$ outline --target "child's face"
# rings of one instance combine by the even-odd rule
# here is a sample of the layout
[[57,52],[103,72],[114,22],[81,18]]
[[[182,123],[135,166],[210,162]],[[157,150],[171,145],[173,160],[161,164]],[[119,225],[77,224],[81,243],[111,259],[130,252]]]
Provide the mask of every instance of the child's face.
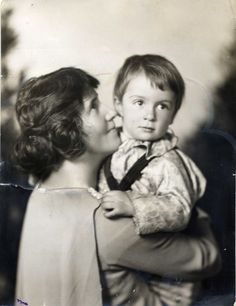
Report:
[[172,123],[175,111],[175,94],[170,90],[161,91],[158,87],[152,86],[148,78],[142,73],[134,77],[129,83],[123,97],[122,101],[115,100],[117,110],[123,119],[123,131],[129,136],[135,139],[145,141],[153,141],[157,140],[163,136],[167,130],[168,126]]

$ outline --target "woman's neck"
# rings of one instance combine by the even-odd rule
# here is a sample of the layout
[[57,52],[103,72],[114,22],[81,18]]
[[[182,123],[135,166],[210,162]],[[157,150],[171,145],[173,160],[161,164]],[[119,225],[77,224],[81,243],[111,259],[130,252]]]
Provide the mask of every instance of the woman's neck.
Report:
[[97,156],[91,156],[87,153],[85,153],[76,160],[73,161],[65,160],[58,170],[53,172],[41,185],[42,187],[47,188],[86,188],[91,187],[95,188],[97,183],[97,173],[100,165],[102,161],[102,158]]

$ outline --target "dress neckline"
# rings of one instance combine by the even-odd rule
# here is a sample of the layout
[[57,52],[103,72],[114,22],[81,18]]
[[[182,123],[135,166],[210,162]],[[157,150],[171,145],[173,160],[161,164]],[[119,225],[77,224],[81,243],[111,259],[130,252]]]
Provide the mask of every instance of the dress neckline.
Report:
[[92,187],[50,187],[44,188],[46,187],[41,187],[41,182],[39,182],[35,185],[34,190],[35,190],[43,193],[53,191],[85,191],[91,195],[94,198],[98,200],[100,200],[102,197],[101,193],[100,193],[97,191]]

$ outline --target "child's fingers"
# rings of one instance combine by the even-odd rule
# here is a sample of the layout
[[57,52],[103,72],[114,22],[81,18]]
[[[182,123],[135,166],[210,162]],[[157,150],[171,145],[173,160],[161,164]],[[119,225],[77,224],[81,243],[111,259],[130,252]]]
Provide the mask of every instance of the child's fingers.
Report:
[[115,207],[113,206],[115,206],[114,202],[108,201],[104,201],[106,202],[102,201],[101,204],[101,205],[103,209],[104,210],[108,210],[106,211],[114,209]]
[[114,196],[116,193],[116,191],[110,191],[106,192],[103,196],[103,198],[105,198],[114,197]]
[[114,117],[113,120],[114,123],[116,128],[118,129],[122,127],[123,123],[122,125],[122,117],[119,115],[118,115]]
[[114,216],[115,206],[114,208],[114,203],[109,201],[110,202],[102,202],[101,204],[101,208],[102,206],[104,216],[108,218],[112,218]]
[[118,214],[118,213],[116,209],[115,208],[110,210],[105,210],[104,212],[104,216],[107,218],[112,218],[119,215]]
[[101,203],[105,203],[110,202],[108,203],[113,203],[113,207],[117,201],[117,198],[113,196],[105,196],[107,197],[103,197],[101,200]]
[[103,197],[104,201],[113,201],[115,202],[119,200],[120,199],[125,199],[123,198],[127,196],[124,192],[118,191],[111,191],[106,193],[105,193]]
[[114,193],[110,192],[108,192],[104,194],[101,200],[102,200],[102,202],[110,201],[114,200],[115,196]]
[[118,117],[118,113],[114,110],[111,110],[107,112],[105,116],[105,119],[108,121],[113,120],[117,115]]

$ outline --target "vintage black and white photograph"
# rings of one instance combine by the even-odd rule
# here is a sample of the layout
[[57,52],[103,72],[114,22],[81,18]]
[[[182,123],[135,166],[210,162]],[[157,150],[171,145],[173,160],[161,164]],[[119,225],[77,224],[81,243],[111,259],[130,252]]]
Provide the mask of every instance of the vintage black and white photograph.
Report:
[[1,0],[1,139],[0,200],[0,306],[233,306],[235,301],[235,184],[236,162],[236,0],[35,0]]

